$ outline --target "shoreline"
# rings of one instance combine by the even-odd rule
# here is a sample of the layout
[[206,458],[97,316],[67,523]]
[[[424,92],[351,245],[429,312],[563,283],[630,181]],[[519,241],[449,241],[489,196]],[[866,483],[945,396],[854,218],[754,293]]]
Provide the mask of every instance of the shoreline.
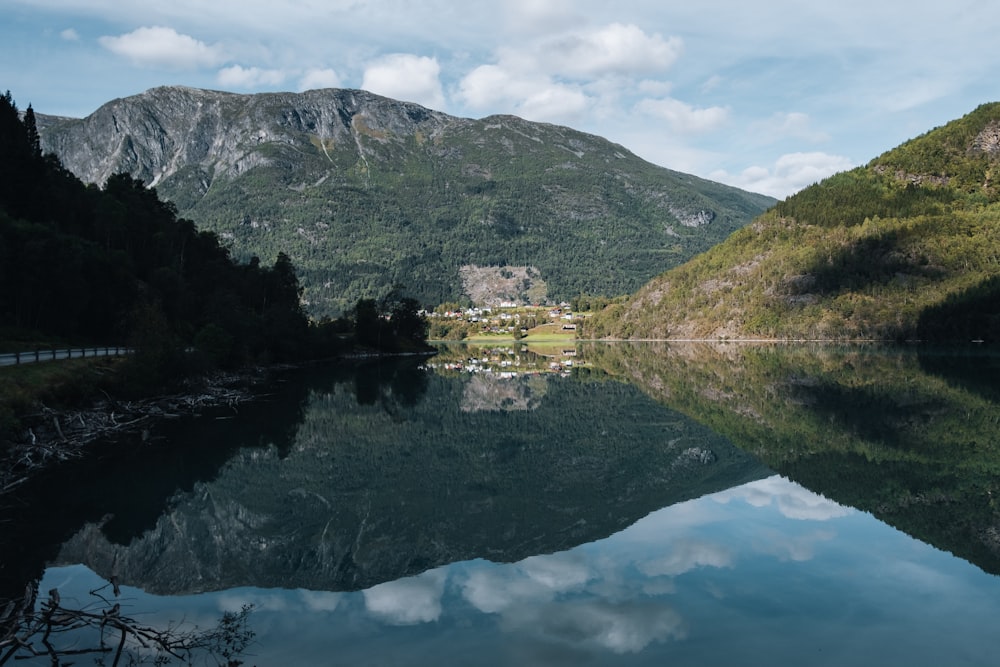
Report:
[[7,444],[6,451],[0,451],[0,497],[7,495],[53,466],[84,457],[96,442],[137,438],[140,444],[149,438],[149,429],[158,421],[195,415],[205,410],[229,407],[235,411],[238,406],[267,396],[264,389],[276,373],[311,365],[362,362],[398,356],[433,356],[437,351],[428,349],[393,353],[357,348],[338,356],[297,362],[248,367],[235,371],[219,371],[185,380],[177,391],[160,395],[129,399],[118,399],[101,389],[103,396],[80,406],[53,409],[42,404],[36,413],[17,415],[22,424],[18,432]]
[[42,405],[39,412],[20,416],[22,423],[19,435],[10,441],[8,449],[0,460],[0,496],[6,495],[52,466],[84,456],[91,445],[100,440],[137,437],[143,442],[148,436],[148,429],[156,421],[194,414],[205,409],[239,405],[260,397],[258,388],[266,382],[272,373],[288,366],[251,367],[239,372],[220,372],[186,381],[180,390],[172,393],[127,400],[116,398],[103,391],[103,397],[79,407],[55,409]]

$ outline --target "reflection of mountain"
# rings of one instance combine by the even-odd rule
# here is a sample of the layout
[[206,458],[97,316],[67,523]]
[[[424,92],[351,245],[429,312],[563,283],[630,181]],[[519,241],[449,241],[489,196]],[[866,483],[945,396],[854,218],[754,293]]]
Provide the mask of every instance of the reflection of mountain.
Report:
[[491,374],[472,375],[466,384],[461,406],[462,410],[466,412],[491,411],[501,410],[506,411],[535,409],[539,404],[546,391],[547,385],[546,377],[539,375],[508,377],[501,377]]
[[155,592],[177,593],[248,585],[336,590],[365,588],[452,561],[479,558],[508,561],[563,549],[610,535],[660,507],[770,474],[767,469],[708,430],[654,403],[626,384],[553,377],[535,410],[463,412],[468,378],[426,377],[424,399],[416,403],[384,399],[360,406],[346,383],[315,384],[301,424],[285,456],[275,448],[246,448],[228,462],[215,479],[178,494],[155,526],[125,547],[114,546],[93,523],[64,545],[61,562],[83,562],[107,576],[116,570],[121,581]]
[[[957,363],[962,357],[894,348],[718,345],[673,344],[669,346],[601,346],[590,349],[590,362],[630,379],[667,406],[694,417],[779,472],[823,495],[866,511],[917,538],[957,554],[989,572],[1000,573],[1000,448],[996,378],[990,391],[981,371],[984,361]],[[948,380],[926,373],[932,367]]]

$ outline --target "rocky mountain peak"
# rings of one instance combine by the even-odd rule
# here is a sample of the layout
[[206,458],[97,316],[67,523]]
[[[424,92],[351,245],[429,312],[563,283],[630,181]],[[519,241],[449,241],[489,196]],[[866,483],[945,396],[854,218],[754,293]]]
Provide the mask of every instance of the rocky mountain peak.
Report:
[[410,103],[400,102],[359,90],[326,89],[295,93],[272,93],[245,95],[177,86],[162,86],[131,97],[110,101],[82,121],[46,118],[43,148],[58,154],[65,164],[84,181],[101,184],[113,173],[124,170],[152,185],[158,185],[184,167],[196,164],[213,176],[236,176],[252,168],[275,163],[257,150],[263,144],[302,145],[314,144],[327,151],[335,144],[358,148],[357,134],[378,141],[401,140],[419,130],[429,135],[452,120],[447,116]]

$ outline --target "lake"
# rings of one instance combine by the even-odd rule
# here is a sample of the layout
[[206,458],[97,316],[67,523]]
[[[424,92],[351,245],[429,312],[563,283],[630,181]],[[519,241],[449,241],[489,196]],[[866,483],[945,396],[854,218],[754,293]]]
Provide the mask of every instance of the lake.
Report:
[[[447,345],[435,357],[319,366],[283,373],[260,402],[162,423],[142,445],[101,449],[92,459],[68,465],[2,501],[0,597],[14,597],[35,579],[42,598],[56,588],[64,608],[101,610],[101,595],[132,619],[156,628],[213,628],[221,614],[250,607],[247,625],[256,634],[241,659],[252,665],[732,665],[989,665],[997,663],[1000,574],[1000,361],[990,350],[858,346],[622,343],[544,347]],[[63,646],[98,643],[95,635],[62,636]],[[132,657],[150,659],[153,653],[137,648]]]

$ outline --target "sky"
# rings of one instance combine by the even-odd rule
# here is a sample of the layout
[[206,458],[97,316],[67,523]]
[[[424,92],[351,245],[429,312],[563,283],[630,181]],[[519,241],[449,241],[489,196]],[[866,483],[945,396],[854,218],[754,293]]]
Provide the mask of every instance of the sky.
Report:
[[1000,4],[993,0],[840,0],[835,2],[714,0],[13,0],[0,0],[0,90],[9,90],[21,110],[30,104],[37,113],[84,117],[108,101],[167,84],[243,93],[355,87],[466,118],[506,113],[600,135],[661,166],[780,198],[833,174],[863,164],[909,139],[964,115],[983,103],[1000,100]]

